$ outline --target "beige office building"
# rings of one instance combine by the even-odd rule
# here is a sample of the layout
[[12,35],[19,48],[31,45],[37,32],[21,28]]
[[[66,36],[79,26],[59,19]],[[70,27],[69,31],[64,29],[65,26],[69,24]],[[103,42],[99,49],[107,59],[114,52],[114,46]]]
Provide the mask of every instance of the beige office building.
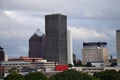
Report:
[[87,64],[87,62],[91,62],[93,65],[97,67],[98,66],[103,66],[108,63],[108,54],[107,43],[105,42],[89,42],[87,43],[83,43],[82,56],[82,62],[83,64]]
[[120,66],[120,30],[116,30],[116,42],[117,54],[117,65]]

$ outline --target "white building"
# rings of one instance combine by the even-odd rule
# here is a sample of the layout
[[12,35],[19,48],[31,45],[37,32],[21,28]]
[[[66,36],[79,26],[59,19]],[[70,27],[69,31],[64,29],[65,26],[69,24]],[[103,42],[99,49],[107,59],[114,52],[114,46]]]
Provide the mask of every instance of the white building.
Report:
[[5,61],[8,61],[8,56],[9,55],[5,54]]
[[73,54],[72,47],[72,35],[70,30],[67,30],[67,48],[68,56],[67,54],[68,58],[68,64],[73,64],[73,56],[72,52]]
[[82,56],[82,63],[85,64],[88,62],[89,62],[93,63],[91,64],[97,67],[103,66],[107,64],[108,60],[108,54],[107,43],[105,42],[90,42],[86,43],[83,43]]

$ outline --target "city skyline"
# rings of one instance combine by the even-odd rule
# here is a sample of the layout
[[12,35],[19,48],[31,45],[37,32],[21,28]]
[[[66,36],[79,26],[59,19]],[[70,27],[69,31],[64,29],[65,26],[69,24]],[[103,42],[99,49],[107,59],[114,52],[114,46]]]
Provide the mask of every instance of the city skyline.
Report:
[[[48,14],[59,13],[67,15],[68,19],[67,18],[68,23],[67,24],[68,28],[72,31],[73,39],[73,52],[77,54],[78,58],[81,58],[81,53],[82,45],[83,41],[87,42],[100,41],[104,41],[108,43],[108,51],[109,55],[113,55],[115,58],[116,54],[116,34],[115,34],[117,29],[120,29],[120,15],[119,17],[120,11],[120,1],[118,0],[115,1],[111,0],[105,0],[107,1],[101,0],[90,0],[92,1],[86,0],[77,0],[75,1],[69,0],[64,1],[64,0],[59,1],[51,0],[52,1],[38,0],[34,1],[34,0],[25,0],[27,1],[22,0],[18,1],[14,0],[8,1],[10,0],[0,0],[0,37],[1,35],[0,42],[0,46],[4,48],[5,53],[7,53],[9,58],[10,57],[18,57],[23,55],[24,56],[28,56],[28,41],[30,37],[36,30],[38,28],[43,32],[45,33],[45,15]],[[54,5],[52,4],[57,3]]]

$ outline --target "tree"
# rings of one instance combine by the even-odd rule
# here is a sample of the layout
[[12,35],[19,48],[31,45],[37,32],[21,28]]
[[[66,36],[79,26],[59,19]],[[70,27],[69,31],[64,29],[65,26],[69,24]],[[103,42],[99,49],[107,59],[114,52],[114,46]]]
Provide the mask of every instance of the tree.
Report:
[[40,72],[32,72],[34,73],[30,73],[26,75],[25,74],[25,79],[28,80],[48,80],[48,79],[45,75]]
[[23,76],[20,74],[15,73],[10,73],[6,78],[5,76],[4,80],[25,80],[24,76]]
[[85,73],[83,73],[70,69],[72,70],[67,70],[60,73],[58,73],[50,77],[49,80],[98,80],[96,78]]
[[73,67],[73,65],[72,64],[68,64],[69,67]]
[[91,62],[87,62],[86,67],[92,67],[92,66]]
[[17,67],[12,67],[9,71],[9,73],[16,73],[17,71]]
[[107,70],[105,71],[99,72],[94,74],[95,77],[100,79],[101,80],[120,80],[120,76],[119,72],[118,72],[114,70]]
[[74,62],[74,66],[79,67],[79,66],[83,66],[82,63],[83,62],[79,59],[76,63],[76,61]]
[[82,64],[81,60],[78,60],[77,64],[75,65],[78,66],[82,66]]
[[74,67],[75,65],[76,67],[77,62],[76,64],[76,60],[73,60]]
[[115,61],[113,64],[112,62],[110,66],[112,67],[117,66],[117,63]]

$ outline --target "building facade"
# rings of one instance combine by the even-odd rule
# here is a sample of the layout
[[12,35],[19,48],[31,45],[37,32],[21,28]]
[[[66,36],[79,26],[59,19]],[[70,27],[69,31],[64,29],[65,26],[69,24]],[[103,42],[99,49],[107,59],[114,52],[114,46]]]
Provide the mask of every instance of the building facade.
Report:
[[87,73],[91,75],[95,75],[93,74],[95,73],[108,70],[112,70],[119,71],[120,69],[120,67],[73,67],[75,68],[71,68],[77,71]]
[[117,65],[120,66],[120,30],[116,30],[116,42],[117,54]]
[[83,64],[87,64],[87,62],[91,62],[94,66],[98,67],[99,66],[103,66],[108,63],[108,54],[107,43],[105,42],[89,42],[87,43],[83,43],[82,56],[82,62]]
[[4,52],[2,47],[0,47],[0,61],[8,61],[8,57],[7,56]]
[[46,40],[46,59],[49,61],[55,61],[59,63],[60,64],[67,64],[67,16],[59,14],[53,14],[51,15],[46,15],[45,18],[45,24]]
[[7,60],[10,61],[19,61],[32,62],[46,62],[48,61],[42,58],[31,58],[23,56],[19,57],[21,58],[11,58]]
[[5,76],[9,74],[11,70],[13,70],[18,73],[22,72],[23,71],[23,67],[29,67],[30,66],[30,62],[18,61],[1,61],[0,64],[0,76]]
[[37,29],[37,31],[33,34],[29,40],[29,57],[32,58],[45,58],[45,35],[39,30],[41,29]]

